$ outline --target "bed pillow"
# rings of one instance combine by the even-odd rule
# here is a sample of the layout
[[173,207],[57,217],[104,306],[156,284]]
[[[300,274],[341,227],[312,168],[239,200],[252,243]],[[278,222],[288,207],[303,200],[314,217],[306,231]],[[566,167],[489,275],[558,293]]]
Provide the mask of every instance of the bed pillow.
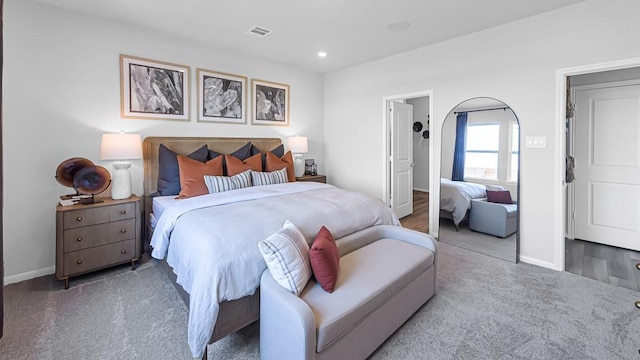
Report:
[[[252,145],[250,141],[244,145],[233,152],[233,153],[229,154],[243,161],[247,159],[252,155],[251,153]],[[226,154],[219,153],[213,150],[208,150],[208,161],[222,155],[228,155]],[[230,176],[227,172],[226,162],[223,158],[223,175]]]
[[286,289],[296,295],[300,295],[302,291],[311,277],[312,273],[311,266],[309,260],[309,247],[301,231],[293,224],[288,219],[282,228],[264,240],[260,241],[258,245],[260,251],[274,280]]
[[[262,154],[258,148],[252,144],[251,147],[251,156],[258,154],[261,154],[262,158],[262,167],[264,171],[266,168],[266,154]],[[285,153],[283,144],[281,144],[268,152],[273,153],[276,157],[281,158]]]
[[265,170],[268,172],[279,170],[285,168],[287,169],[287,173],[288,181],[292,182],[296,181],[295,177],[293,156],[289,150],[285,155],[279,158],[271,152],[266,152],[266,163]]
[[[177,157],[178,154],[168,148],[164,144],[159,144],[158,162],[158,170],[157,191],[161,196],[178,195],[181,189],[180,180],[179,167]],[[207,145],[204,145],[187,156],[189,158],[203,163],[207,161],[208,151]]]
[[311,266],[315,277],[320,286],[327,292],[332,293],[336,286],[339,270],[339,254],[335,240],[331,233],[326,227],[322,226],[311,246],[309,254]]
[[242,160],[232,155],[224,155],[226,166],[227,172],[227,176],[231,176],[250,170],[257,171],[261,171],[262,165],[261,159],[261,155],[257,154],[246,159]]
[[205,185],[210,193],[218,193],[233,190],[239,189],[252,186],[251,169],[233,176],[204,176]]
[[184,156],[178,155],[177,157],[180,173],[180,181],[181,189],[177,198],[180,199],[192,197],[201,195],[208,194],[208,190],[204,180],[204,176],[209,175],[218,176],[222,176],[222,161],[223,157],[220,156],[205,163],[195,160],[189,158]]
[[508,190],[496,191],[487,190],[486,192],[487,196],[487,201],[490,202],[497,203],[512,204],[513,202],[511,198],[510,193]]
[[271,172],[261,172],[251,171],[251,179],[253,186],[261,186],[275,184],[283,183],[287,183],[288,181],[287,168],[282,169]]

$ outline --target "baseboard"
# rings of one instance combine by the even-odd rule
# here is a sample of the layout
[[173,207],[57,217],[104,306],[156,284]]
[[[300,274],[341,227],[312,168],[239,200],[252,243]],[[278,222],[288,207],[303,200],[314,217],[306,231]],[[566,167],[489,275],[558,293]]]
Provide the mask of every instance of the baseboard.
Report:
[[55,272],[55,268],[53,265],[52,267],[44,268],[26,272],[14,275],[4,277],[4,284],[6,285],[32,279],[37,277],[54,274]]
[[550,262],[542,261],[538,259],[520,255],[519,258],[521,262],[546,268],[553,270],[561,271],[562,270],[558,270],[553,262]]
[[413,190],[417,191],[424,192],[428,193],[430,191],[427,189],[418,188],[414,187]]

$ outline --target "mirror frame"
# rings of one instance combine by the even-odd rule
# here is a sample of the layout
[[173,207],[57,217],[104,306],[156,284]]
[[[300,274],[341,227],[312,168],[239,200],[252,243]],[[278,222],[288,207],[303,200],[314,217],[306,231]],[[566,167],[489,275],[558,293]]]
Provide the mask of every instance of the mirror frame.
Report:
[[[522,139],[522,129],[520,120],[513,108],[503,101],[492,97],[484,96],[479,96],[464,100],[453,107],[446,115],[442,123],[440,134],[442,140],[446,121],[449,116],[456,111],[462,105],[470,101],[484,99],[491,100],[502,104],[500,107],[508,108],[512,113],[519,127],[518,136],[518,170],[517,177],[518,179],[516,187],[517,204],[515,240],[515,262],[516,264],[520,262],[520,226],[521,208],[522,204],[520,194],[521,177]],[[442,241],[441,238],[442,230],[440,213],[442,194],[441,184],[443,164],[442,158],[443,154],[443,147],[444,145],[441,139],[440,144],[440,161],[439,165],[440,169],[440,179],[438,179],[439,195],[436,216],[438,216],[438,241]],[[480,107],[478,110],[487,110],[492,109],[488,107],[484,109]],[[472,250],[468,250],[478,253],[482,253]],[[483,254],[484,255],[495,257],[488,254]],[[498,259],[511,262],[510,260]]]

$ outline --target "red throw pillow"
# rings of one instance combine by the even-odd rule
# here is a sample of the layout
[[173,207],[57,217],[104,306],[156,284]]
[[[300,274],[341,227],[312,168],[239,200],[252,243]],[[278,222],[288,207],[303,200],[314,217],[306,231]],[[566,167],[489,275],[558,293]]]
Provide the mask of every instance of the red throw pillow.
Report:
[[179,168],[181,190],[177,198],[180,199],[207,194],[209,193],[204,180],[205,175],[221,176],[223,171],[222,166],[222,161],[223,157],[219,156],[212,160],[207,161],[206,163],[191,159],[185,156],[179,155],[177,157]]
[[257,154],[250,157],[245,160],[241,160],[233,155],[225,155],[225,158],[227,170],[227,176],[231,176],[242,173],[247,170],[251,170],[259,172],[263,171],[262,170],[262,161],[261,154]]
[[292,182],[296,181],[295,177],[294,164],[293,157],[290,151],[289,151],[279,158],[271,152],[266,152],[266,171],[269,172],[280,170],[286,167],[287,169],[287,173],[288,181]]
[[327,228],[323,226],[318,233],[313,242],[309,254],[311,265],[315,278],[324,291],[332,293],[336,286],[339,270],[339,255],[336,243],[332,235]]
[[511,198],[510,193],[508,190],[498,191],[494,191],[488,190],[486,191],[487,197],[487,201],[490,202],[497,203],[512,204],[513,202]]

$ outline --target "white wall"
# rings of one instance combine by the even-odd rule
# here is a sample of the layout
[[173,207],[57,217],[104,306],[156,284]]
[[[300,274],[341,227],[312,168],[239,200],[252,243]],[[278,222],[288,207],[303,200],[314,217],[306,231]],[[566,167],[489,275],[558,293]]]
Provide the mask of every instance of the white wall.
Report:
[[[6,281],[11,282],[54,272],[55,207],[59,195],[73,192],[54,181],[55,169],[61,161],[74,156],[85,157],[111,170],[111,163],[98,160],[101,134],[122,130],[148,136],[282,137],[298,134],[308,136],[310,152],[305,157],[315,158],[320,172],[324,172],[323,129],[323,79],[320,75],[210,44],[61,10],[27,0],[6,0],[4,12],[4,80],[3,86],[4,206],[4,254]],[[290,84],[291,127],[281,127],[202,123],[196,123],[195,71],[197,67]],[[151,120],[122,120],[120,114],[119,57],[120,53],[191,66],[191,122]],[[133,162],[133,192],[142,195],[142,160]]]
[[429,139],[424,139],[422,136],[423,131],[428,130],[427,117],[429,113],[429,97],[419,97],[419,98],[406,99],[406,103],[413,105],[413,114],[414,122],[418,121],[423,124],[423,129],[419,132],[413,132],[413,161],[414,165],[413,170],[413,186],[414,190],[427,191],[428,193],[430,176],[429,171]]
[[[559,165],[563,139],[559,137],[557,104],[564,94],[556,92],[556,78],[558,69],[611,61],[640,57],[640,47],[635,46],[640,27],[636,14],[640,13],[640,2],[633,0],[590,0],[438,44],[330,74],[325,77],[325,141],[327,172],[332,182],[342,187],[361,190],[382,198],[385,192],[384,147],[386,143],[381,98],[400,94],[433,89],[432,127],[437,134],[449,110],[465,99],[484,96],[503,100],[519,117],[522,136],[546,136],[547,147],[540,149],[522,148],[520,193],[521,215],[521,260],[558,269],[560,254],[555,242],[562,226],[563,213],[554,205],[562,202],[561,182],[563,175]],[[431,164],[432,168],[431,196],[437,199],[440,161],[440,140],[434,136],[432,142]],[[437,235],[437,215],[430,218],[430,230]],[[437,214],[437,202],[432,202],[431,215]]]

